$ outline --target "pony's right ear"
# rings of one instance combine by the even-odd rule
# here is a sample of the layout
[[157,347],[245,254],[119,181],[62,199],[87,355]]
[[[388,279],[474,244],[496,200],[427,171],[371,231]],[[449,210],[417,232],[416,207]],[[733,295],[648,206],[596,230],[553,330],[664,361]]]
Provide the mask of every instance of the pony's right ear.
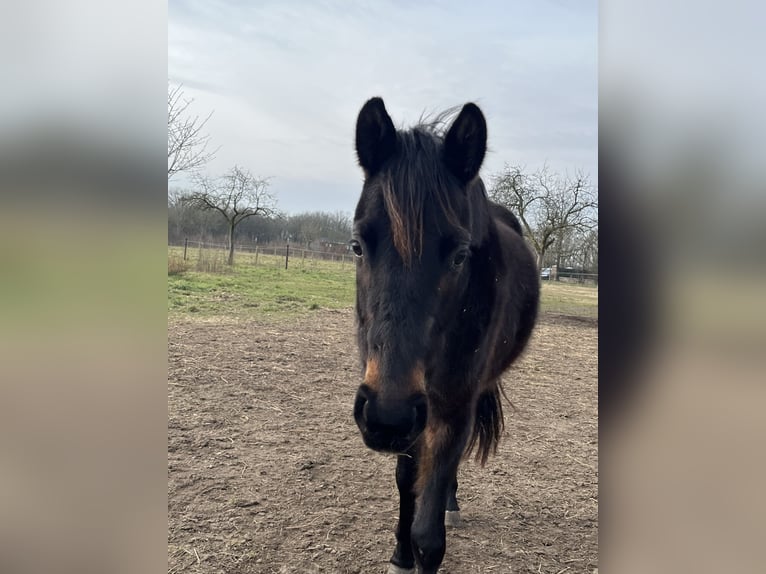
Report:
[[396,144],[396,131],[393,123],[385,108],[383,100],[377,96],[366,102],[359,114],[356,127],[356,150],[360,166],[364,169],[367,176],[374,175],[388,158],[395,152]]

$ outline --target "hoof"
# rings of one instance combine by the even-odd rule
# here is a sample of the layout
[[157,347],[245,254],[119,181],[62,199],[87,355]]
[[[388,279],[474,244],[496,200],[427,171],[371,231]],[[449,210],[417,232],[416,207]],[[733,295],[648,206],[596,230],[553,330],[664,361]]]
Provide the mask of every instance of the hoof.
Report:
[[457,527],[461,525],[461,520],[460,511],[445,511],[445,525],[451,527]]
[[387,574],[417,574],[415,568],[409,569],[402,568],[390,562]]

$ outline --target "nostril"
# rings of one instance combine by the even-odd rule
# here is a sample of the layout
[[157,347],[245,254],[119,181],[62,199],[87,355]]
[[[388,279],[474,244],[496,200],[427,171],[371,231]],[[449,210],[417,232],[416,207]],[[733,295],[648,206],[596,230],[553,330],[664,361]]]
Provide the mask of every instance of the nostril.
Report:
[[358,424],[361,422],[366,424],[368,415],[368,407],[369,403],[367,394],[364,389],[360,389],[357,394],[354,405],[354,417]]

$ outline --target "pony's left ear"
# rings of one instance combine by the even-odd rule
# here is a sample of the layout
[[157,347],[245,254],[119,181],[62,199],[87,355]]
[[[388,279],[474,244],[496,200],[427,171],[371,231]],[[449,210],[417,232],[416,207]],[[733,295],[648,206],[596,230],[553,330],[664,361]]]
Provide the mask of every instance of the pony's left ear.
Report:
[[478,173],[486,152],[487,128],[485,119],[480,109],[474,103],[468,103],[462,109],[460,113],[451,126],[445,137],[444,144],[444,158],[447,166],[454,175],[464,184],[472,180]]

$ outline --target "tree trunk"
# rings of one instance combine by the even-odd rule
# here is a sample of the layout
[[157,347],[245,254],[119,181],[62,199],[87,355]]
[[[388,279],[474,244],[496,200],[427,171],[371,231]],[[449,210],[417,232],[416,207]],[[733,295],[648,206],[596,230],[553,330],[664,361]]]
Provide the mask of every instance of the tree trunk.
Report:
[[556,247],[556,264],[555,262],[557,272],[556,275],[556,281],[560,281],[558,272],[561,268],[562,260],[563,233],[563,228],[558,232],[556,240],[554,244]]
[[228,265],[233,267],[234,261],[234,233],[235,225],[233,221],[229,221],[228,245],[229,249],[228,260]]

